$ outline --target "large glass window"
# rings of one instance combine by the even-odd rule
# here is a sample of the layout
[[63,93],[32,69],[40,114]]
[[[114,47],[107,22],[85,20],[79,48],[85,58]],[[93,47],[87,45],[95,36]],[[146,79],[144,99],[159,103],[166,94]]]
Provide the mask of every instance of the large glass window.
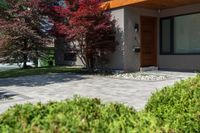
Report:
[[196,14],[193,14],[181,16],[173,17],[166,19],[162,19],[161,22],[161,30],[162,34],[161,39],[161,53],[164,54],[200,54],[200,13]]
[[162,36],[161,37],[162,45],[161,49],[163,53],[170,53],[171,47],[170,43],[171,45],[171,19],[164,19],[162,22],[162,29],[161,34]]

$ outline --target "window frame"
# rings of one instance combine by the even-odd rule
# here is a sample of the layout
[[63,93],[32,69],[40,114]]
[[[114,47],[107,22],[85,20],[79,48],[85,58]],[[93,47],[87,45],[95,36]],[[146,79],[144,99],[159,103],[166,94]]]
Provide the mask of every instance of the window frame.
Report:
[[[160,42],[159,40],[160,44],[160,50],[159,48],[160,52],[159,51],[160,55],[200,55],[200,51],[199,53],[175,53],[174,50],[174,38],[175,40],[174,35],[174,20],[176,17],[185,16],[197,14],[200,14],[200,12],[192,12],[194,13],[189,13],[185,14],[177,15],[165,17],[160,18]],[[171,28],[170,29],[170,39],[171,37],[170,44],[170,52],[163,52],[162,47],[163,49],[162,40],[163,37],[162,34],[163,29],[162,28],[162,24],[163,20],[168,20],[166,19],[170,19]]]

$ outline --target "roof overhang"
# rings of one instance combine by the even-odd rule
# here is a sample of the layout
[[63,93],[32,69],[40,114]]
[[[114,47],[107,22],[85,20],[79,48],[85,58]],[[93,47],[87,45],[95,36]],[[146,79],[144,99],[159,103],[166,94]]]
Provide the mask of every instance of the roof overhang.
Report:
[[136,6],[141,7],[152,9],[162,9],[160,10],[164,9],[173,8],[181,6],[190,5],[199,3],[200,5],[200,0],[109,0],[111,1],[104,2],[102,6],[105,9],[112,9],[121,7],[126,6],[132,5]]
[[145,0],[110,0],[108,1],[103,3],[102,7],[105,9],[110,9],[117,8],[130,5],[135,4],[137,3],[147,1]]

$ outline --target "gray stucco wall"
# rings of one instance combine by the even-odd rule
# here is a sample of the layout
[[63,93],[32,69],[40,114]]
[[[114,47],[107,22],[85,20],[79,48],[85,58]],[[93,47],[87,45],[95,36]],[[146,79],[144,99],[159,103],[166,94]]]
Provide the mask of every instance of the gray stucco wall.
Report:
[[115,51],[115,52],[110,55],[110,59],[109,68],[119,70],[123,70],[124,68],[124,57],[123,59],[124,51],[124,8],[117,8],[119,9],[115,9],[111,11],[112,16],[116,21],[116,38],[118,43],[119,43]]
[[[176,70],[183,71],[191,71],[200,70],[200,55],[159,55],[159,53],[158,52],[159,57],[158,58],[158,64],[160,69]],[[177,8],[164,10],[160,12],[159,16],[162,17],[172,16],[191,13],[198,12],[200,12],[200,4],[195,4],[197,5],[192,5],[188,6],[180,7]],[[158,47],[159,49],[159,46]]]
[[140,47],[140,30],[136,33],[134,30],[134,25],[138,23],[140,28],[140,16],[158,16],[158,12],[154,10],[145,9],[141,8],[131,7],[133,6],[129,6],[121,8],[120,8],[112,10],[111,13],[114,19],[116,19],[117,23],[116,30],[117,28],[117,31],[116,38],[119,43],[115,52],[111,55],[110,60],[109,67],[113,69],[118,69],[123,70],[127,72],[134,71],[138,71],[140,68],[140,53],[135,53],[133,48]]
[[134,31],[134,28],[135,24],[139,24],[139,29],[140,27],[140,17],[143,16],[158,16],[158,12],[154,10],[152,10],[140,8],[129,6],[130,7],[125,7],[125,37],[124,54],[124,70],[127,71],[139,71],[140,67],[140,53],[135,53],[134,50],[136,47],[140,47],[140,29],[138,33]]

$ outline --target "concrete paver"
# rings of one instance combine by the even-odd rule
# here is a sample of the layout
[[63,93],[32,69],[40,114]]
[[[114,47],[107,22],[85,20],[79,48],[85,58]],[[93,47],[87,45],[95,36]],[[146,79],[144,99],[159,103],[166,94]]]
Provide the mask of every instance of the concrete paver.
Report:
[[147,101],[153,92],[166,86],[173,85],[175,82],[195,75],[194,73],[186,73],[160,72],[157,74],[170,74],[172,78],[162,81],[140,81],[120,79],[111,78],[99,76],[80,75],[70,74],[51,74],[47,75],[31,76],[14,78],[0,79],[0,90],[5,90],[13,92],[23,97],[24,96],[24,100],[16,101],[8,101],[0,103],[0,113],[4,112],[11,106],[16,104],[20,104],[30,102],[32,103],[39,102],[57,101],[73,97],[74,95],[78,95],[86,97],[100,98],[105,102],[118,102],[123,103],[129,106],[133,107],[138,110],[144,108]]

